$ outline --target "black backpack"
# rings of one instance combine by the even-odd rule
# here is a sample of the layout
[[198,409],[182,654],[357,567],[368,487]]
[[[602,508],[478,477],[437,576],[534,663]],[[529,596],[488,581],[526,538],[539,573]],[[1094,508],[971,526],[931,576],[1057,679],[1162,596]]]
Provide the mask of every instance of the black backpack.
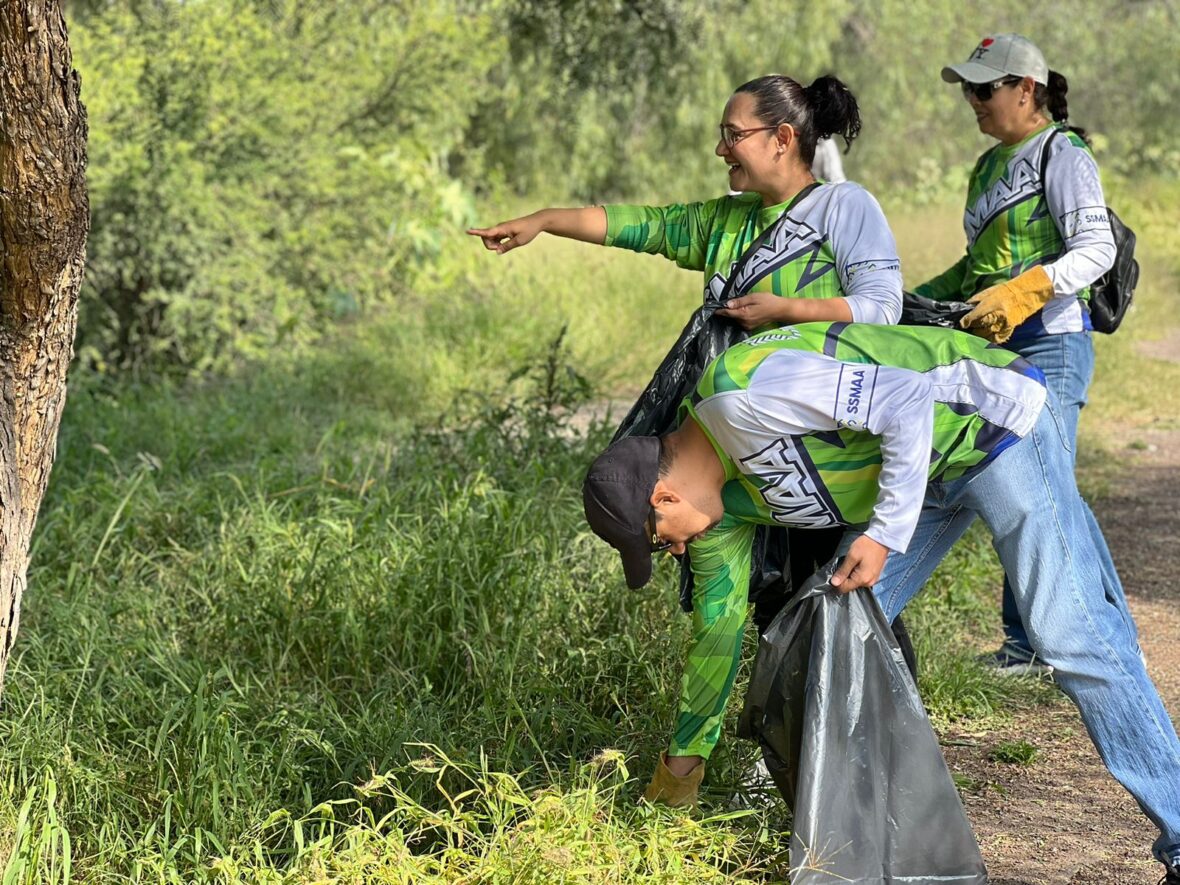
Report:
[[[1116,251],[1114,263],[1111,268],[1091,284],[1089,306],[1092,325],[1095,331],[1108,334],[1113,333],[1119,327],[1132,300],[1139,276],[1139,265],[1134,256],[1136,235],[1118,216],[1111,207],[1106,206]],[[1041,167],[1041,184],[1044,189],[1049,153],[1049,144],[1059,131],[1055,129],[1046,139],[1043,148]]]
[[1110,334],[1117,329],[1131,303],[1139,275],[1139,265],[1134,256],[1136,237],[1133,231],[1125,225],[1113,210],[1107,206],[1116,252],[1114,266],[1091,285],[1090,309],[1092,325],[1096,331]]

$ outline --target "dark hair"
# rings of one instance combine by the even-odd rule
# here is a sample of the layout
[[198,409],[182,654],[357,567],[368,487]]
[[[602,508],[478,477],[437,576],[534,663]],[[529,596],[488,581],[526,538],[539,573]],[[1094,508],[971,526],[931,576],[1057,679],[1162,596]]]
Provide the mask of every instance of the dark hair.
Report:
[[[1036,84],[1034,92],[1034,103],[1037,110],[1047,111],[1053,121],[1058,122],[1067,122],[1069,117],[1068,104],[1067,100],[1068,84],[1067,79],[1060,73],[1050,70],[1048,74],[1048,84]],[[1076,133],[1089,145],[1090,141],[1084,129],[1069,125],[1069,130]]]
[[768,75],[750,81],[738,87],[734,93],[750,93],[756,98],[755,113],[764,124],[771,126],[786,123],[792,125],[799,135],[800,157],[804,163],[810,164],[814,158],[816,144],[819,139],[839,135],[843,138],[847,149],[860,132],[861,122],[856,99],[844,83],[832,76],[820,76],[806,88],[785,75]]
[[671,469],[676,454],[674,446],[671,441],[669,434],[665,434],[659,437],[658,472],[658,476],[662,478],[667,476]]

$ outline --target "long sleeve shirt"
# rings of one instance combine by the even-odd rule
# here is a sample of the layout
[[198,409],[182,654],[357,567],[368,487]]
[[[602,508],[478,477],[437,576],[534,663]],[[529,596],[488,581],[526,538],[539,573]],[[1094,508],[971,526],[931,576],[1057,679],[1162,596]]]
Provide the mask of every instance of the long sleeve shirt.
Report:
[[895,241],[877,201],[858,184],[847,182],[839,184],[821,184],[793,205],[786,203],[764,208],[757,194],[735,194],[704,202],[659,207],[618,205],[606,206],[607,227],[606,245],[662,255],[685,268],[705,272],[704,301],[718,300],[736,264],[749,247],[786,212],[786,216],[774,235],[743,268],[736,295],[763,290],[784,297],[815,298],[845,297],[855,322],[894,324],[900,319],[902,282]]
[[764,332],[726,350],[704,373],[695,392],[681,407],[682,417],[692,417],[707,434],[727,474],[722,493],[725,514],[719,525],[689,547],[694,577],[694,638],[686,667],[678,722],[670,753],[708,756],[716,744],[740,649],[748,589],[751,541],[756,524],[820,527],[865,524],[866,534],[893,551],[905,552],[915,529],[929,481],[949,481],[981,468],[1032,429],[1046,398],[1042,372],[1026,360],[968,334],[922,327],[888,327],[841,323],[810,323]]

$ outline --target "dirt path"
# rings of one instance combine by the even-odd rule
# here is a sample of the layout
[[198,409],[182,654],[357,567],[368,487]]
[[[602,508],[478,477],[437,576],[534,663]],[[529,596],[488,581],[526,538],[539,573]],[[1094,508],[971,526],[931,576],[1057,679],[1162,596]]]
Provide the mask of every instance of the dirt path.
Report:
[[[978,737],[950,734],[974,745],[945,747],[949,767],[974,783],[963,798],[995,885],[1156,885],[1163,867],[1148,858],[1149,846],[1157,834],[1128,793],[1107,774],[1072,705],[1018,712],[1012,728]],[[1180,431],[1153,431],[1137,434],[1143,447],[1124,450],[1128,460],[1116,486],[1094,506],[1121,574],[1140,632],[1149,667],[1174,722],[1180,721],[1180,593],[1171,570],[1180,538]],[[1031,765],[1002,764],[989,760],[988,754],[998,743],[1025,738],[1041,751]]]

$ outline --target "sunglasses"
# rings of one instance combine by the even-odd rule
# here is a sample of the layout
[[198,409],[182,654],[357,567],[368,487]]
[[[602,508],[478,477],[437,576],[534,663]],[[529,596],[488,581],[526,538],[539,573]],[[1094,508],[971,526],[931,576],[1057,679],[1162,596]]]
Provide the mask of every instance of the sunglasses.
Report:
[[1022,78],[1010,76],[992,82],[975,84],[963,81],[961,86],[964,97],[973,96],[980,102],[987,102],[992,98],[996,90],[1004,86],[1014,85],[1021,82]]
[[656,514],[653,506],[645,525],[645,529],[649,537],[650,552],[654,554],[670,549],[672,542],[662,539],[658,534],[655,527],[656,523]]

